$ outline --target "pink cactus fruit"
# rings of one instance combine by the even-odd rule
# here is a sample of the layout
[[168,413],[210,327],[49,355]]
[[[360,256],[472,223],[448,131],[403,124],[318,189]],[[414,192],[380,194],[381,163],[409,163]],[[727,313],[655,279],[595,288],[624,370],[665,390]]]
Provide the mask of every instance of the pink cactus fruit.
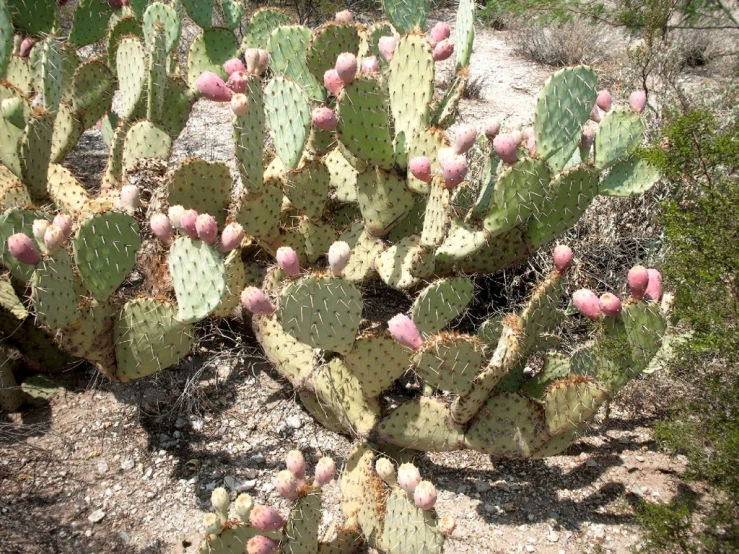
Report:
[[468,164],[465,155],[456,155],[451,158],[445,160],[441,164],[442,173],[444,181],[445,188],[451,190],[463,182],[468,170]]
[[477,130],[475,126],[471,124],[462,124],[457,130],[453,147],[455,154],[463,154],[470,150],[474,146],[477,136]]
[[447,515],[440,518],[438,525],[438,529],[441,534],[448,537],[453,533],[456,528],[456,520],[451,516]]
[[333,131],[338,126],[338,120],[334,111],[327,107],[323,106],[319,106],[312,111],[312,122],[315,126],[324,131]]
[[8,238],[7,243],[10,254],[21,263],[31,265],[35,265],[39,263],[40,257],[35,245],[30,237],[22,233],[16,233]]
[[352,12],[348,10],[343,10],[335,13],[335,23],[340,25],[344,25],[353,24],[354,20]]
[[129,0],[109,0],[109,4],[112,8],[117,9],[119,9],[130,5],[130,4]]
[[351,53],[343,53],[338,56],[335,66],[336,73],[344,84],[350,84],[355,79],[357,72],[357,60],[355,55]]
[[592,320],[597,320],[600,315],[600,308],[599,299],[595,293],[588,289],[579,289],[573,295],[573,303],[577,310],[584,316]]
[[600,311],[607,317],[615,317],[620,314],[622,307],[621,301],[615,294],[607,293],[602,294],[599,300]]
[[62,214],[58,214],[53,220],[52,224],[60,228],[67,240],[72,234],[72,227],[73,223],[71,218],[69,216]]
[[296,278],[300,276],[300,267],[298,255],[294,249],[288,246],[279,247],[276,253],[276,257],[277,265],[288,275],[293,278]]
[[335,69],[328,69],[324,74],[324,85],[329,93],[334,96],[338,96],[342,89],[344,84],[340,77]]
[[371,74],[375,74],[380,71],[380,67],[379,60],[374,56],[370,56],[362,59],[361,68],[363,73]]
[[433,53],[433,61],[443,61],[451,57],[454,52],[454,43],[449,39],[444,39],[437,44],[434,48]]
[[256,505],[252,511],[249,518],[252,525],[259,530],[265,532],[277,531],[285,525],[285,520],[275,509],[270,506],[262,505]]
[[296,500],[300,495],[300,486],[297,478],[294,473],[288,470],[283,470],[278,473],[274,479],[274,486],[278,493],[284,498],[290,500]]
[[378,41],[378,49],[381,55],[385,61],[389,63],[393,59],[394,52],[397,46],[397,39],[393,36],[382,36]]
[[324,486],[333,480],[336,474],[336,465],[333,459],[329,457],[321,457],[316,465],[314,480],[314,485],[318,487]]
[[126,211],[133,212],[140,207],[141,201],[140,192],[137,186],[129,184],[130,185],[125,185],[121,188],[120,197],[120,201],[121,205]]
[[416,326],[410,318],[403,314],[398,314],[388,321],[389,332],[395,340],[401,344],[414,350],[418,349],[423,344],[423,340]]
[[431,182],[432,178],[433,178],[430,160],[425,156],[418,156],[411,159],[408,166],[411,173],[415,178],[427,183]]
[[233,113],[238,117],[244,116],[248,113],[249,109],[249,101],[247,96],[238,92],[237,94],[234,94],[231,100],[231,108]]
[[174,228],[178,229],[182,229],[181,220],[182,216],[185,211],[184,207],[180,205],[169,206],[168,212],[168,216]]
[[229,252],[240,246],[240,245],[244,238],[245,234],[243,227],[238,222],[230,222],[224,229],[221,234],[218,248],[220,252],[225,253]]
[[249,539],[247,542],[246,550],[247,554],[277,554],[279,547],[279,542],[265,536],[257,535]]
[[341,276],[349,262],[352,254],[350,245],[343,241],[335,241],[330,247],[328,251],[328,261],[331,271],[334,276]]
[[399,487],[405,491],[408,495],[413,495],[417,487],[422,481],[418,468],[410,463],[403,463],[398,470],[397,479]]
[[44,238],[46,230],[52,223],[45,219],[35,219],[32,225],[32,232],[33,236],[37,243],[41,244],[44,242]]
[[379,477],[384,481],[390,485],[393,486],[397,484],[397,478],[394,464],[390,460],[386,458],[381,458],[376,461],[375,465],[375,469]]
[[628,100],[631,110],[639,113],[643,112],[647,104],[647,99],[646,92],[642,90],[638,90],[631,93]]
[[210,246],[214,246],[218,238],[218,226],[214,217],[208,214],[201,214],[196,219],[196,229],[198,237]]
[[648,273],[649,278],[647,287],[645,291],[645,296],[650,299],[659,303],[662,298],[663,293],[662,278],[661,274],[657,269],[649,268]]
[[498,119],[493,118],[486,121],[484,129],[484,133],[488,140],[493,141],[500,131],[500,123]]
[[246,72],[247,68],[241,60],[237,58],[233,58],[228,60],[224,63],[224,69],[226,73],[229,77],[235,72]]
[[597,105],[594,105],[592,109],[589,118],[592,121],[598,123],[601,121],[601,117],[599,109]]
[[431,46],[433,48],[439,43],[444,40],[449,38],[451,34],[451,30],[449,25],[444,22],[437,22],[432,29],[428,32],[428,39]]
[[52,224],[46,227],[43,239],[43,243],[49,253],[53,252],[61,248],[66,239],[62,230],[58,227]]
[[235,93],[244,93],[246,89],[247,84],[247,80],[246,73],[242,72],[233,72],[228,78],[226,85],[229,89]]
[[259,58],[259,50],[255,48],[247,48],[244,54],[244,58],[246,62],[246,72],[254,75],[258,74]]
[[589,152],[592,147],[594,143],[595,137],[595,131],[589,127],[585,127],[582,134],[580,142],[580,148]]
[[243,306],[252,313],[258,315],[271,315],[276,309],[263,291],[255,287],[250,286],[244,289],[241,294],[240,298]]
[[196,86],[201,95],[208,100],[219,102],[227,102],[231,100],[233,92],[226,84],[220,76],[210,71],[205,71],[196,81]]
[[429,510],[433,508],[437,499],[437,492],[435,487],[430,481],[421,481],[417,486],[413,494],[415,503],[417,507],[423,510]]
[[270,61],[270,55],[268,51],[264,49],[258,49],[258,55],[259,53],[257,68],[256,66],[256,71],[258,75],[263,75],[266,71],[269,65]]
[[198,238],[198,233],[196,225],[196,222],[198,218],[198,213],[194,210],[188,209],[181,213],[180,220],[180,227],[183,232],[188,236],[193,239]]
[[150,219],[150,227],[154,236],[164,244],[167,245],[171,243],[173,238],[174,233],[171,221],[164,213],[155,213]]
[[291,472],[299,479],[305,479],[306,473],[306,462],[304,456],[300,450],[290,450],[286,456],[286,467]]
[[27,37],[22,40],[19,48],[18,55],[23,58],[28,58],[37,40],[31,37]]
[[599,91],[596,100],[596,106],[605,112],[607,112],[611,109],[612,103],[612,98],[611,93],[606,89],[602,89],[604,90]]
[[639,299],[643,298],[646,292],[650,278],[648,270],[643,266],[637,265],[630,269],[627,276],[627,282],[633,297]]
[[569,246],[561,244],[556,246],[553,253],[553,259],[557,272],[561,274],[562,273],[571,266],[573,259],[573,251]]
[[495,152],[501,159],[504,163],[511,164],[517,161],[517,144],[515,138],[511,135],[507,134],[503,134],[495,137],[493,141],[493,147]]

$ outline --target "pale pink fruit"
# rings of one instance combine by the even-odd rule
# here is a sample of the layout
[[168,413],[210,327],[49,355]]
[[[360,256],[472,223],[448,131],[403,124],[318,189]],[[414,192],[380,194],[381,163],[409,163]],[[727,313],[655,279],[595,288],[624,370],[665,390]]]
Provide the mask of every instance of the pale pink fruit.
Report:
[[222,232],[221,235],[218,248],[220,252],[225,253],[229,252],[240,246],[245,234],[243,227],[239,223],[233,222],[227,225]]
[[418,156],[411,159],[408,167],[414,177],[424,182],[429,183],[433,179],[430,159],[424,156]]
[[329,266],[333,275],[338,277],[341,276],[349,262],[351,257],[351,248],[348,243],[341,241],[335,241],[330,247],[328,253],[328,260]]
[[454,43],[449,39],[444,39],[437,44],[434,48],[433,53],[433,61],[442,61],[447,59],[451,57],[454,52]]
[[232,58],[224,63],[224,69],[227,75],[230,76],[235,72],[246,72],[247,68],[241,60],[237,58]]
[[198,233],[196,223],[198,217],[198,213],[195,210],[189,209],[181,213],[180,219],[180,227],[183,232],[191,238],[198,238]]
[[301,451],[297,450],[290,450],[286,456],[286,467],[291,472],[299,479],[305,479],[306,471],[306,461]]
[[336,466],[334,460],[329,457],[321,457],[316,465],[314,480],[314,485],[318,487],[324,486],[334,479],[336,472]]
[[380,67],[379,60],[374,56],[370,56],[362,59],[361,69],[363,73],[371,74],[375,74],[380,71]]
[[601,121],[601,117],[599,109],[597,105],[594,105],[592,109],[589,118],[592,121],[598,123]]
[[500,123],[498,119],[493,118],[488,120],[485,125],[484,133],[488,140],[493,141],[495,137],[499,134],[500,130]]
[[340,25],[344,25],[353,24],[354,20],[352,12],[348,10],[344,10],[336,13],[335,16],[335,23]]
[[580,289],[573,294],[573,304],[582,315],[592,320],[598,319],[600,312],[600,308],[599,299],[595,293],[588,289]]
[[258,315],[271,315],[276,309],[263,291],[255,287],[247,287],[242,292],[240,298],[243,306],[252,313]]
[[300,486],[297,478],[295,474],[288,470],[283,470],[278,473],[274,479],[273,483],[278,493],[284,498],[291,500],[296,500],[300,495]]
[[182,216],[185,211],[184,207],[180,205],[169,206],[168,212],[168,216],[174,228],[178,229],[182,229],[181,220]]
[[249,104],[248,97],[243,94],[238,93],[234,94],[231,100],[231,108],[233,113],[238,117],[244,116],[248,113],[249,109]]
[[40,257],[35,245],[30,237],[22,233],[17,233],[10,236],[7,241],[9,253],[20,262],[29,265],[35,265],[40,262]]
[[171,243],[173,238],[174,233],[171,221],[164,213],[155,213],[150,219],[150,227],[154,236],[164,244],[167,245]]
[[46,228],[43,239],[44,245],[49,252],[53,252],[61,248],[66,238],[62,230],[58,227],[52,224]]
[[357,60],[355,55],[351,53],[343,53],[338,56],[335,66],[336,73],[344,84],[350,84],[355,79],[357,72]]
[[38,219],[33,221],[32,228],[32,233],[36,242],[40,244],[44,242],[44,238],[46,230],[52,223],[45,219]]
[[493,147],[495,152],[501,159],[505,163],[511,164],[517,161],[517,146],[514,136],[507,134],[503,134],[495,137],[493,141]]
[[140,207],[141,199],[139,190],[137,186],[129,184],[130,185],[125,185],[121,188],[120,197],[121,206],[127,211],[133,212]]
[[588,152],[589,152],[592,147],[594,143],[595,137],[595,132],[591,127],[586,127],[583,131],[581,138],[580,144],[580,148]]
[[275,509],[270,506],[261,505],[257,505],[252,511],[249,518],[252,525],[257,529],[264,532],[276,531],[283,527],[286,523],[284,519]]
[[19,48],[18,55],[23,58],[27,58],[30,54],[37,40],[31,37],[25,37],[21,43]]
[[291,277],[295,278],[300,276],[300,267],[298,255],[294,249],[288,246],[279,247],[276,253],[276,257],[277,265],[286,273]]
[[60,228],[62,231],[66,239],[70,237],[72,233],[72,227],[73,223],[71,218],[69,216],[62,214],[58,214],[53,220],[52,224]]
[[334,96],[338,96],[342,89],[344,84],[335,69],[328,69],[324,74],[324,85],[329,93]]
[[524,137],[523,138],[523,134],[519,129],[512,131],[511,135],[516,145],[521,145],[522,142]]
[[428,39],[430,44],[432,48],[436,46],[439,42],[449,38],[451,34],[451,30],[449,25],[444,22],[437,22],[434,26],[428,33]]
[[537,150],[536,143],[536,139],[534,133],[526,138],[526,147],[530,154],[533,156],[536,154]]
[[648,271],[649,278],[647,287],[645,291],[645,297],[657,302],[659,302],[662,298],[663,293],[662,278],[661,273],[657,269],[649,268]]
[[422,510],[429,510],[433,508],[437,499],[437,492],[435,487],[430,481],[421,481],[416,487],[413,495],[416,506]]
[[522,134],[524,139],[528,139],[535,136],[535,132],[533,127],[528,127],[523,130]]
[[196,81],[196,86],[201,95],[208,100],[219,102],[229,102],[234,92],[226,86],[226,84],[220,76],[210,71],[205,71]]
[[468,170],[468,164],[465,155],[455,155],[454,157],[446,160],[441,164],[442,173],[444,180],[444,187],[451,190],[463,182]]
[[270,61],[270,55],[268,51],[264,49],[259,49],[258,52],[259,56],[256,70],[258,75],[263,75],[267,69],[269,65]]
[[390,460],[386,458],[379,458],[375,464],[375,469],[379,477],[389,485],[394,486],[397,482],[397,478],[394,464]]
[[262,535],[256,535],[249,539],[247,542],[246,550],[247,554],[277,554],[279,547],[279,542]]
[[600,296],[599,303],[600,310],[606,317],[616,317],[621,313],[622,305],[621,300],[616,295],[609,293],[605,293]]
[[423,344],[423,340],[416,326],[410,318],[403,314],[398,314],[388,321],[388,325],[389,331],[395,340],[401,344],[414,350],[418,349]]
[[628,100],[631,110],[639,113],[643,112],[647,104],[647,99],[646,92],[642,90],[638,90],[631,93]]
[[259,61],[260,53],[259,49],[253,48],[249,48],[245,50],[244,56],[246,63],[246,69],[247,73],[254,75],[258,74],[259,70]]
[[553,259],[556,270],[560,273],[562,273],[571,266],[573,259],[573,252],[569,246],[561,244],[556,246],[553,253]]
[[198,238],[202,240],[207,244],[211,246],[215,245],[218,237],[218,226],[215,218],[208,214],[200,214],[196,220],[196,227]]
[[247,80],[246,73],[240,72],[233,72],[229,77],[226,83],[226,86],[235,93],[244,93],[246,89],[247,84]]
[[335,112],[327,107],[319,106],[312,111],[311,119],[313,124],[320,129],[326,131],[331,131],[337,128],[338,122]]
[[604,89],[599,91],[597,96],[596,103],[597,107],[606,112],[610,111],[612,104],[612,98],[611,94],[608,90]]
[[477,130],[475,126],[471,124],[462,124],[457,130],[453,147],[455,154],[463,154],[470,150],[474,146],[477,136]]
[[418,468],[410,463],[404,463],[399,467],[397,477],[398,486],[408,494],[413,495],[417,487],[422,481]]
[[395,50],[397,46],[397,39],[393,36],[384,36],[379,39],[378,44],[378,49],[381,55],[386,62],[391,62]]
[[643,266],[638,265],[631,268],[628,273],[627,280],[631,293],[634,298],[641,299],[646,292],[650,278],[648,270]]

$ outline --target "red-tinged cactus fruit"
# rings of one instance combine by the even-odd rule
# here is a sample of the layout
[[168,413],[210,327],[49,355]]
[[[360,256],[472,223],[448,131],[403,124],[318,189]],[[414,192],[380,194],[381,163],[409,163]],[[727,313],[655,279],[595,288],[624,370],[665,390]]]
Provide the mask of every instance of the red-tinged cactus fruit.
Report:
[[10,236],[7,241],[9,253],[20,262],[25,264],[32,265],[38,264],[40,260],[40,256],[31,238],[22,233],[17,233]]
[[168,216],[174,228],[180,230],[182,229],[181,218],[185,211],[184,207],[180,205],[169,206],[168,212]]
[[493,118],[486,121],[484,128],[484,133],[489,141],[493,141],[500,132],[500,123],[498,119]]
[[129,184],[122,187],[120,193],[120,203],[123,209],[130,213],[132,213],[140,207],[141,203],[141,198],[139,189],[137,186]]
[[311,118],[313,124],[320,129],[324,131],[333,131],[338,126],[338,120],[334,111],[327,107],[323,106],[319,106],[312,111]]
[[338,96],[342,89],[344,85],[338,74],[335,69],[328,69],[324,74],[324,85],[328,92],[333,96]]
[[263,291],[255,287],[251,286],[244,289],[240,295],[241,303],[247,310],[256,315],[271,315],[276,309]]
[[632,295],[634,298],[639,299],[643,298],[646,292],[649,282],[649,273],[646,267],[638,265],[630,269],[627,276],[627,282]]
[[235,93],[244,93],[246,89],[247,84],[246,73],[237,71],[231,74],[226,82],[226,86]]
[[66,240],[71,236],[72,232],[73,223],[72,219],[68,216],[64,214],[57,214],[53,220],[52,224],[60,228],[64,234]]
[[433,50],[433,61],[443,61],[451,57],[454,52],[454,43],[449,39],[444,39],[435,46]]
[[198,213],[195,210],[190,209],[184,210],[180,216],[180,229],[188,236],[193,239],[198,238],[198,233],[196,223],[198,217]]
[[517,143],[514,136],[507,134],[503,134],[495,137],[493,141],[493,147],[496,154],[504,163],[511,164],[517,162]]
[[553,253],[553,259],[557,272],[561,274],[572,265],[574,255],[572,249],[566,245],[561,244],[556,246]]
[[380,67],[379,60],[374,56],[370,56],[362,59],[361,69],[363,73],[372,74],[376,74],[380,72]]
[[378,49],[381,55],[385,61],[389,63],[393,59],[394,52],[397,46],[397,39],[393,36],[384,36],[379,39],[378,44]]
[[155,213],[150,219],[150,228],[155,237],[165,245],[169,245],[173,241],[174,231],[170,219],[164,213]]
[[248,540],[247,543],[246,550],[247,554],[276,554],[279,549],[279,542],[265,536],[257,535]]
[[336,465],[333,459],[329,457],[321,457],[316,465],[314,480],[314,485],[317,487],[323,487],[334,479],[336,475]]
[[23,58],[28,58],[37,40],[31,37],[27,37],[22,40],[19,48],[18,55]]
[[456,520],[451,516],[447,515],[440,518],[437,527],[440,533],[445,536],[451,536],[456,528]]
[[233,95],[230,103],[232,111],[238,118],[247,114],[249,110],[249,102],[248,97],[244,94],[238,93]]
[[224,69],[226,73],[229,77],[235,72],[247,72],[247,68],[241,60],[237,58],[232,58],[224,63]]
[[32,228],[32,233],[35,240],[40,244],[44,242],[44,238],[46,230],[52,223],[45,219],[38,219],[33,221]]
[[631,110],[639,113],[643,112],[647,104],[647,99],[646,92],[642,90],[638,90],[631,93],[628,102]]
[[411,159],[409,163],[408,167],[414,177],[424,182],[429,183],[433,178],[430,160],[425,156],[418,156]]
[[375,464],[375,469],[379,477],[389,485],[394,487],[397,483],[397,477],[394,464],[388,458],[379,458]]
[[415,489],[413,495],[416,506],[422,510],[429,510],[433,508],[437,499],[437,491],[434,485],[429,481],[421,481]]
[[600,308],[599,299],[595,293],[588,289],[581,289],[574,292],[572,302],[580,314],[592,320],[597,320],[600,315]]
[[343,53],[338,56],[335,66],[336,73],[344,84],[348,84],[352,83],[356,76],[357,72],[357,60],[355,55],[351,53]]
[[276,475],[273,483],[278,493],[285,499],[293,501],[300,497],[300,485],[295,474],[288,470],[283,470]]
[[477,128],[472,124],[462,124],[457,130],[453,147],[455,154],[463,154],[470,150],[474,146],[477,136]]
[[585,127],[582,134],[580,142],[580,148],[589,152],[593,145],[595,140],[595,131],[589,127]]
[[270,60],[270,55],[268,51],[264,49],[259,49],[258,52],[259,55],[257,68],[257,75],[263,76],[269,66]]
[[397,478],[398,486],[409,495],[413,495],[417,487],[422,481],[420,473],[417,467],[410,463],[403,463],[398,469]]
[[463,182],[468,170],[468,164],[465,155],[456,155],[452,158],[443,161],[441,165],[445,188],[451,190]]
[[218,535],[222,530],[222,524],[220,518],[216,514],[212,513],[208,513],[203,516],[203,527],[206,534],[211,535]]
[[109,5],[114,9],[118,9],[129,6],[130,4],[129,0],[109,0]]
[[596,106],[605,112],[607,112],[611,109],[612,105],[612,97],[610,91],[604,89],[599,91],[596,99]]
[[649,268],[648,271],[649,278],[647,287],[645,291],[645,297],[659,303],[662,298],[663,293],[662,278],[661,274],[657,269]]
[[252,511],[249,518],[252,525],[259,530],[265,532],[277,531],[285,525],[285,520],[273,507],[264,505],[257,505]]
[[276,253],[276,260],[279,267],[292,278],[296,278],[300,276],[300,267],[298,255],[295,250],[287,246],[279,247]]
[[336,13],[335,16],[335,23],[342,25],[346,25],[354,23],[354,18],[352,12],[348,10],[344,10]]
[[594,105],[592,109],[589,118],[592,121],[598,123],[601,121],[601,117],[599,109],[597,105]]
[[300,450],[290,450],[286,456],[286,468],[295,475],[297,479],[304,480],[306,476],[306,462],[304,456]]
[[423,344],[423,340],[416,326],[410,318],[403,314],[398,314],[388,321],[389,332],[395,340],[401,344],[414,350],[418,349]]
[[244,58],[246,62],[246,69],[247,73],[254,75],[258,74],[259,58],[259,49],[253,48],[246,49],[244,54]]
[[350,260],[352,252],[349,244],[344,241],[335,241],[330,247],[328,251],[328,261],[332,274],[337,277],[340,277]]
[[54,252],[62,247],[66,239],[62,230],[58,227],[52,224],[47,227],[44,234],[43,241],[45,247],[50,254]]
[[200,214],[196,220],[196,227],[198,238],[211,246],[215,245],[218,238],[218,227],[216,219],[212,216],[208,214]]
[[218,248],[220,252],[225,253],[229,252],[239,247],[245,236],[245,232],[242,226],[236,222],[230,222],[224,229],[221,234]]
[[444,40],[449,38],[451,34],[451,30],[449,25],[444,22],[437,22],[432,29],[428,32],[428,39],[431,46],[433,48],[439,43]]
[[621,313],[622,307],[621,300],[616,295],[609,293],[605,293],[600,296],[599,303],[600,310],[606,317],[616,317]]
[[196,86],[200,94],[205,98],[212,101],[221,102],[226,102],[230,101],[233,95],[233,91],[229,88],[220,76],[210,71],[205,71],[196,81]]

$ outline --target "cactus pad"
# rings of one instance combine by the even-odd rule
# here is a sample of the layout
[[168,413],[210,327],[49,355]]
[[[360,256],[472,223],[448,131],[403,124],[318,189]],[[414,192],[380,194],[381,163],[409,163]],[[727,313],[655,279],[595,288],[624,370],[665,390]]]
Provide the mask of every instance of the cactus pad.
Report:
[[608,397],[607,393],[601,389],[595,381],[586,377],[578,376],[573,376],[567,379],[557,381],[551,385],[544,395],[544,406],[546,421],[546,427],[549,434],[553,436],[573,429],[590,419],[600,406]]
[[631,111],[617,109],[612,111],[603,117],[595,141],[595,166],[600,169],[605,169],[620,161],[627,160],[633,151],[643,141],[644,125],[639,114]]
[[66,251],[61,250],[52,257],[45,258],[39,265],[34,273],[32,281],[32,296],[37,320],[40,324],[53,329],[63,327],[75,321],[79,316],[77,309],[77,298],[75,293],[73,269],[71,257]]
[[[407,35],[401,38],[390,62],[390,72],[388,78],[388,85],[391,111],[395,122],[395,130],[396,136],[402,132],[409,138],[415,130],[424,127],[428,124],[429,108],[434,93],[434,63],[431,48],[426,37],[420,33]],[[413,86],[408,85],[413,82]]]
[[255,318],[255,332],[270,362],[280,368],[281,374],[285,376],[293,385],[297,386],[301,384],[305,377],[309,375],[313,368],[313,348],[299,341],[285,331],[279,320],[274,316]]
[[401,489],[397,488],[392,492],[387,500],[383,538],[382,537],[383,550],[389,554],[441,554],[444,542],[444,536],[438,530],[434,512],[430,510],[422,510],[415,505],[413,499]]
[[306,61],[308,70],[319,83],[323,82],[324,73],[328,70],[333,68],[339,55],[348,52],[356,55],[359,49],[360,41],[358,30],[354,25],[340,25],[330,22],[325,24],[314,32],[307,48],[307,56]]
[[395,29],[401,34],[405,34],[415,28],[424,30],[427,17],[431,9],[431,0],[384,0],[382,2],[385,13]]
[[[230,30],[223,28],[212,28],[205,31],[196,37],[191,46],[188,54],[187,67],[188,82],[191,89],[196,90],[196,82],[203,72],[208,71],[215,73],[225,80],[228,76],[223,68],[224,63],[238,55],[238,44],[234,35]],[[193,3],[199,3],[201,0],[192,0]]]
[[372,274],[374,261],[376,256],[383,251],[382,243],[368,233],[364,227],[362,222],[356,224],[341,236],[341,240],[347,242],[352,249],[352,253],[349,262],[344,271],[344,278],[353,282],[358,282],[367,279]]
[[318,218],[322,215],[329,198],[330,176],[328,169],[320,160],[306,160],[295,170],[285,174],[284,179],[283,190],[295,208],[301,213],[313,219]]
[[475,4],[474,0],[461,0],[458,7],[456,21],[455,37],[456,63],[456,68],[467,67],[470,63],[475,33],[474,29],[475,15]]
[[261,79],[256,76],[247,76],[246,93],[249,99],[249,108],[246,114],[234,118],[234,132],[235,152],[242,183],[249,194],[258,194],[262,192],[264,187],[263,168],[263,154],[265,138],[265,122],[264,93]]
[[220,228],[224,225],[231,197],[232,180],[230,170],[224,162],[210,162],[197,158],[190,158],[183,161],[172,173],[168,181],[168,205],[181,205],[186,209],[194,209],[200,213],[212,215],[216,220]]
[[359,380],[364,395],[370,398],[376,397],[389,388],[400,377],[406,372],[410,364],[409,351],[384,331],[375,331],[360,336],[356,339],[352,350],[343,358],[350,372]]
[[30,279],[34,270],[34,266],[23,264],[16,260],[9,252],[7,248],[7,241],[10,236],[17,233],[23,233],[30,237],[36,247],[37,251],[41,251],[40,246],[34,237],[32,230],[34,220],[41,219],[52,220],[51,216],[45,212],[37,210],[15,209],[10,209],[0,216],[0,260],[5,267],[9,269],[16,278],[23,281]]
[[464,429],[452,421],[448,405],[439,400],[422,396],[416,400],[410,400],[403,403],[392,411],[379,422],[377,433],[378,437],[385,442],[398,446],[418,450],[451,451],[460,449],[464,447]]
[[[283,76],[297,83],[311,100],[322,101],[325,97],[325,90],[314,75],[310,72],[307,61],[308,46],[311,40],[311,31],[306,27],[299,25],[289,25],[276,28],[270,35],[267,46],[271,58],[270,67],[275,74]],[[321,80],[324,75],[320,75]]]
[[31,204],[30,194],[23,183],[8,169],[4,166],[0,164],[0,209],[3,211],[10,208],[23,208]]
[[599,186],[599,194],[609,196],[628,196],[637,194],[641,194],[649,190],[659,180],[660,175],[657,169],[647,161],[632,157],[619,162],[612,166],[609,173],[601,182]]
[[100,41],[106,34],[109,19],[114,10],[109,2],[102,2],[98,0],[81,0],[75,12],[74,19],[69,36],[69,41],[79,48]]
[[300,160],[306,140],[308,136],[311,117],[308,99],[304,91],[294,82],[282,77],[275,77],[267,86],[265,90],[265,105],[267,124],[271,130],[276,152],[287,169],[294,169]]
[[237,248],[230,253],[224,261],[226,280],[226,289],[220,303],[212,314],[217,317],[229,317],[240,304],[240,297],[241,293],[247,285],[246,280],[247,278],[244,264],[241,258],[241,251]]
[[280,211],[283,195],[282,190],[269,184],[260,195],[254,198],[244,195],[240,197],[236,205],[234,219],[243,226],[246,234],[259,239],[270,239],[279,233],[279,221]]
[[157,158],[163,160],[168,160],[172,141],[169,135],[160,127],[148,121],[140,121],[131,127],[126,136],[122,154],[122,161],[123,169],[127,170],[134,166],[137,161],[143,158]]
[[433,283],[420,292],[412,306],[412,319],[421,333],[431,334],[439,332],[455,318],[465,311],[474,296],[474,284],[470,279],[462,277],[439,280]]
[[368,232],[374,236],[385,236],[400,219],[410,212],[414,205],[414,195],[406,188],[406,181],[392,172],[387,172],[379,168],[369,167],[365,172],[358,175],[357,184],[357,200]]
[[474,379],[484,366],[484,345],[477,337],[445,333],[429,338],[414,355],[412,359],[416,371],[421,378],[432,387],[462,395],[469,393],[473,386]]
[[241,47],[242,52],[248,48],[255,48],[266,49],[269,37],[273,30],[281,26],[286,26],[291,24],[291,17],[276,8],[261,8],[254,13],[246,27]]
[[143,102],[146,84],[146,54],[142,42],[134,36],[128,36],[120,39],[116,52],[116,71],[119,81],[119,88],[121,92],[121,102],[120,113],[123,118],[132,117],[136,110]]

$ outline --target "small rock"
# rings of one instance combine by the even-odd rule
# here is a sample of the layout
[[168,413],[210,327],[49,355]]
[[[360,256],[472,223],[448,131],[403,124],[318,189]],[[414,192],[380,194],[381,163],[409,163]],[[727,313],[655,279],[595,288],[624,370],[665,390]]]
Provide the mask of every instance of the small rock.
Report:
[[244,473],[248,480],[249,479],[254,479],[257,477],[258,473],[256,469],[251,468],[247,468]]
[[586,466],[591,467],[597,467],[598,464],[597,464],[596,460],[592,459],[588,459],[586,462]]
[[526,551],[529,552],[535,552],[535,549],[533,545],[529,544],[528,543],[525,547]]
[[121,464],[121,469],[125,471],[132,469],[135,467],[135,463],[133,459],[125,459]]
[[474,483],[475,488],[479,493],[483,493],[488,491],[492,488],[489,482],[481,480],[476,480]]
[[264,463],[265,461],[265,457],[261,454],[256,454],[250,458],[251,461],[256,464],[260,465]]
[[109,468],[108,464],[104,460],[97,463],[97,472],[103,474],[107,472]]
[[296,430],[301,428],[302,424],[302,422],[299,417],[295,416],[291,416],[286,419],[286,424],[291,428]]
[[645,457],[641,456],[635,456],[635,459],[639,462],[643,462],[645,461]]
[[177,418],[177,419],[174,424],[175,428],[180,429],[181,429],[187,426],[188,424],[187,420],[181,417]]
[[496,510],[496,506],[492,504],[486,503],[484,506],[484,508],[485,512],[490,513],[494,513],[498,510]]
[[88,520],[92,523],[97,523],[101,521],[105,518],[105,513],[102,509],[98,509],[93,512],[88,516]]
[[554,543],[558,542],[559,538],[559,534],[553,531],[551,531],[547,536],[547,540],[550,542]]
[[503,505],[503,509],[507,512],[511,512],[515,510],[515,504],[514,502],[510,502]]
[[631,442],[630,438],[626,436],[621,436],[623,437],[619,437],[618,442],[622,444],[628,444]]

